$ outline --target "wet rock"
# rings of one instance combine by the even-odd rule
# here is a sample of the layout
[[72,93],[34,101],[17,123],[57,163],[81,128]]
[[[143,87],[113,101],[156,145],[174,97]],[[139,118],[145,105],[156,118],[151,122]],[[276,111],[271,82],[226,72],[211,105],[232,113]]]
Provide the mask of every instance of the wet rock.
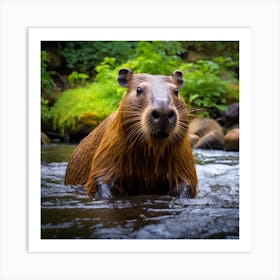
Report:
[[41,144],[44,145],[50,144],[51,142],[50,138],[43,132],[41,132]]
[[189,140],[192,147],[199,141],[200,137],[198,135],[194,134],[189,134]]
[[233,104],[229,105],[228,109],[225,113],[224,115],[217,119],[216,119],[219,123],[221,125],[226,129],[230,129],[234,128],[239,127],[239,103],[237,102],[235,103],[231,103]]
[[225,113],[226,118],[234,124],[235,124],[239,122],[239,103],[235,103],[231,104],[228,108],[228,109]]
[[218,122],[212,119],[208,118],[197,118],[193,120],[192,120],[189,125],[189,135],[191,146],[194,148],[209,149],[222,150],[224,147],[224,136],[222,127],[220,126]]
[[239,151],[239,128],[236,128],[232,129],[225,135],[224,140],[224,149],[228,151]]
[[75,127],[72,131],[69,132],[69,141],[71,142],[78,143],[92,131],[102,120],[103,119],[101,119],[93,113],[89,112],[85,112],[79,116],[79,118]]

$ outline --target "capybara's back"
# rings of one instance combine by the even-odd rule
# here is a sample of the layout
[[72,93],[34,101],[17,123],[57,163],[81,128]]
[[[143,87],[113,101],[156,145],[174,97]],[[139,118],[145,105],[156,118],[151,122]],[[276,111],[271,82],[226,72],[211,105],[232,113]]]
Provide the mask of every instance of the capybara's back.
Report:
[[168,194],[192,197],[196,195],[197,178],[194,163],[194,159],[188,139],[188,111],[177,90],[183,85],[182,73],[175,70],[171,76],[140,74],[134,74],[128,69],[120,69],[118,79],[119,84],[127,88],[127,92],[121,101],[117,111],[108,117],[81,142],[74,151],[68,163],[65,178],[65,184],[85,186],[88,193],[93,194],[98,198],[110,198],[114,193],[131,195],[150,194]]

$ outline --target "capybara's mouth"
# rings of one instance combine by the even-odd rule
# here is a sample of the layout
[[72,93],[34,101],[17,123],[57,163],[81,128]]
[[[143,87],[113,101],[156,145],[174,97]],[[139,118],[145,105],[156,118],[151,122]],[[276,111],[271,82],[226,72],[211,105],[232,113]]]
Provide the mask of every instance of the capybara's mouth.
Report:
[[164,132],[157,132],[159,133],[152,134],[153,139],[154,138],[158,138],[163,139],[168,137],[170,135],[168,133]]

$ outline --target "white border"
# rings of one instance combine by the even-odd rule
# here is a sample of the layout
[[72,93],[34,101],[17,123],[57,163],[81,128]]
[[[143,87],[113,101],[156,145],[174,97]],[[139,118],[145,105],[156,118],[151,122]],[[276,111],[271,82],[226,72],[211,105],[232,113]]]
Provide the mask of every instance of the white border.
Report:
[[[238,279],[259,280],[280,280],[279,266],[280,260],[280,188],[279,165],[280,91],[279,77],[280,73],[280,4],[278,0],[147,0],[130,0],[126,1],[114,0],[55,0],[0,0],[0,141],[0,280],[17,280],[21,279],[32,280],[64,279],[71,280],[109,279],[130,280],[135,279],[180,280],[184,279],[199,280],[234,280]],[[253,141],[248,148],[253,147],[253,209],[252,222],[253,226],[252,249],[250,253],[221,253],[153,254],[148,253],[136,254],[105,254],[85,253],[65,254],[49,253],[45,254],[29,253],[27,249],[27,127],[27,28],[33,26],[62,26],[66,27],[107,26],[140,26],[150,26],[227,27],[234,26],[238,27],[247,26],[251,27],[253,35],[253,96],[252,100],[253,114]]]
[[[28,60],[29,122],[29,147],[28,151],[29,161],[29,226],[28,247],[30,252],[250,252],[252,243],[251,238],[251,224],[252,216],[251,197],[252,156],[251,149],[252,137],[252,113],[251,109],[252,101],[251,88],[252,78],[251,74],[252,68],[252,60],[251,32],[250,28],[185,28],[181,27],[141,28],[121,28],[29,28],[28,32],[29,40]],[[136,41],[145,40],[218,41],[240,41],[240,120],[241,132],[240,155],[240,236],[239,240],[91,240],[40,240],[40,233],[41,228],[40,219],[40,119],[40,41],[56,41],[81,40],[85,41],[128,40]]]

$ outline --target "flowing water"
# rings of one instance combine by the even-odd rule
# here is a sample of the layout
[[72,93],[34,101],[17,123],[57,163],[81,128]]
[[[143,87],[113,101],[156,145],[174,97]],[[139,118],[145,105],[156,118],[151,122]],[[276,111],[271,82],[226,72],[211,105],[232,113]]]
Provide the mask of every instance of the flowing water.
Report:
[[68,159],[74,147],[70,145],[51,145],[42,147],[41,182],[41,239],[89,239],[206,239],[239,239],[239,153],[211,150],[194,150],[196,161],[196,166],[199,184],[197,197],[193,199],[179,198],[168,196],[139,196],[119,198],[108,200],[96,200],[89,197],[81,187],[62,185]]

